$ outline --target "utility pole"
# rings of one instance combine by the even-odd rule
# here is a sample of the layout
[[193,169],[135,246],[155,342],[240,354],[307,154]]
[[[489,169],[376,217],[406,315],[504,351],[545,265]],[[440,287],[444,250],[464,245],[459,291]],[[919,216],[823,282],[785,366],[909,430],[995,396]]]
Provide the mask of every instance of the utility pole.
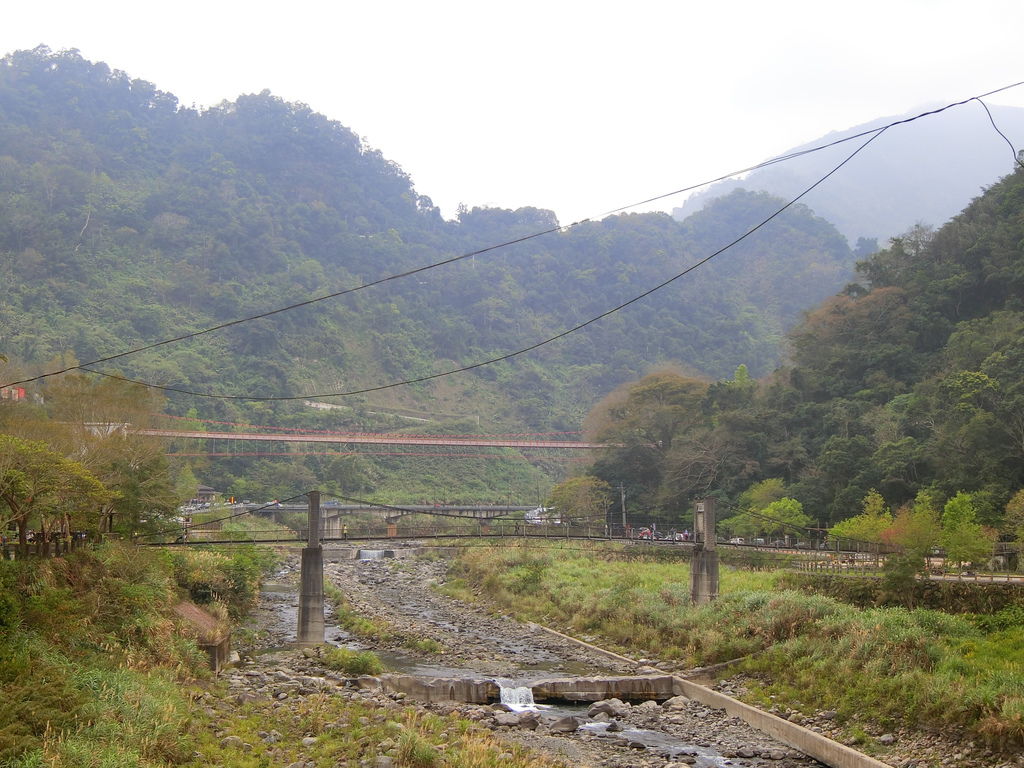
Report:
[[621,520],[623,535],[625,535],[627,528],[626,505],[626,494],[624,484],[620,482],[619,488],[620,492],[621,516]]
[[323,574],[323,554],[320,542],[320,491],[311,491],[307,494],[309,503],[308,520],[308,544],[302,551],[300,577],[301,584],[297,626],[297,641],[300,646],[318,645],[323,643],[325,634]]

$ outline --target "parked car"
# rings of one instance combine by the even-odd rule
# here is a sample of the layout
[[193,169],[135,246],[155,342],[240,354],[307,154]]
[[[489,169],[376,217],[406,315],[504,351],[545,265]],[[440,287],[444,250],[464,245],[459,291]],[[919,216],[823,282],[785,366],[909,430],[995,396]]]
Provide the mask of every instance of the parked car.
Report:
[[728,543],[738,545],[742,545],[746,543],[744,538],[740,537],[734,537],[730,539]]

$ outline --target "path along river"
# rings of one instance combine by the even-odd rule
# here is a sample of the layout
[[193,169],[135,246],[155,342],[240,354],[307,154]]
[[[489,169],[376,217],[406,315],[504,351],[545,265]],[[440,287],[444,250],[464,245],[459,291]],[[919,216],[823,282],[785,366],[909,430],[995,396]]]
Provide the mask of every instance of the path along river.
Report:
[[[426,677],[486,678],[500,683],[506,704],[485,705],[444,702],[423,706],[454,711],[485,724],[506,738],[579,765],[618,768],[629,766],[758,766],[784,768],[811,768],[820,764],[759,733],[737,718],[679,696],[666,702],[614,702],[599,708],[569,705],[537,706],[524,699],[523,683],[540,678],[597,675],[632,675],[655,669],[605,656],[532,627],[444,596],[434,588],[445,580],[446,560],[418,556],[413,548],[365,552],[341,548],[324,550],[325,579],[340,589],[355,612],[382,620],[404,635],[443,649],[441,653],[416,652],[395,642],[377,646],[357,639],[335,625],[328,610],[326,639],[331,644],[376,651],[391,671]],[[238,688],[263,680],[283,678],[282,665],[300,677],[317,673],[316,659],[288,647],[295,637],[298,573],[298,557],[288,556],[277,575],[266,583],[253,619],[255,631],[242,651],[242,665],[229,672]]]

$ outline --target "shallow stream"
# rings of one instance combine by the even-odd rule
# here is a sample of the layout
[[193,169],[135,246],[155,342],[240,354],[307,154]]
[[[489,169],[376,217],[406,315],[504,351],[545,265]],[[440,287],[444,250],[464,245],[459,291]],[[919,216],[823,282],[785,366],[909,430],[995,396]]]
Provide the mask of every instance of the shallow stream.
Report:
[[[583,663],[559,660],[519,666],[514,677],[494,680],[502,687],[502,701],[509,697],[507,706],[515,711],[533,709],[542,712],[546,722],[571,715],[585,722],[579,729],[600,738],[643,745],[647,751],[670,759],[684,755],[695,757],[698,768],[717,768],[734,764],[710,748],[698,746],[659,731],[630,728],[612,732],[608,731],[608,723],[586,721],[587,705],[560,703],[552,705],[534,703],[526,683],[544,677],[584,676],[595,673],[593,669]],[[258,653],[267,653],[295,647],[297,616],[299,597],[294,570],[284,569],[262,585],[258,612],[258,622],[269,637],[269,643],[259,649]],[[430,678],[445,677],[480,679],[494,679],[490,676],[472,668],[445,665],[440,659],[436,661],[399,650],[376,651],[388,671]],[[325,639],[328,643],[358,650],[368,648],[333,621],[332,611],[328,605],[325,611]]]

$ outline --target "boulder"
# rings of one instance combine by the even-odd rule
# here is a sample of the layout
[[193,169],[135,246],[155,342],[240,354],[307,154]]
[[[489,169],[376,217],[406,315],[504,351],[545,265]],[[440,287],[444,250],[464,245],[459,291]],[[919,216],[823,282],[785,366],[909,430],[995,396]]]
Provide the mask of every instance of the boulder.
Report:
[[518,727],[530,730],[535,730],[540,723],[540,716],[538,712],[533,710],[527,710],[518,713]]
[[677,695],[663,702],[662,706],[667,711],[678,711],[686,709],[690,700],[688,697],[681,695]]
[[569,715],[558,719],[550,724],[549,729],[552,733],[572,733],[579,729],[580,721],[577,717]]
[[613,698],[596,702],[589,707],[587,714],[588,717],[593,717],[598,714],[603,713],[616,718],[623,717],[627,715],[631,709],[630,705],[617,698]]

